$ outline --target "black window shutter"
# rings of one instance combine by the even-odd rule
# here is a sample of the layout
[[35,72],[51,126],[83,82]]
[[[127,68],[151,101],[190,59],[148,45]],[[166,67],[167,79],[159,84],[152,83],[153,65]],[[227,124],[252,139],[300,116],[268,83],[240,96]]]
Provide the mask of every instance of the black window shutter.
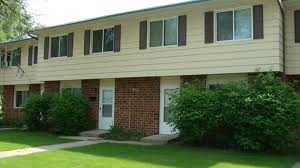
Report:
[[17,51],[17,55],[16,59],[17,65],[21,65],[21,57],[22,51],[21,53],[21,48],[18,48]]
[[212,11],[208,11],[210,12],[205,12],[205,43],[213,43],[214,41],[214,12]]
[[294,23],[295,31],[294,29],[295,33],[295,43],[300,43],[300,10],[296,10],[294,13]]
[[142,49],[146,49],[147,47],[147,21],[141,21],[140,23],[139,38],[139,48]]
[[28,50],[28,66],[32,66],[32,56],[33,50],[33,46],[30,46]]
[[44,58],[45,60],[48,59],[49,55],[49,37],[45,37],[44,42]]
[[120,51],[121,39],[121,25],[115,25],[114,28],[114,52],[118,52]]
[[264,18],[263,5],[257,5],[253,6],[253,38],[256,39],[263,39],[264,37]]
[[38,46],[35,46],[34,49],[34,64],[37,64],[38,60]]
[[179,16],[178,19],[178,46],[185,46],[186,44],[186,34],[187,24],[186,17],[187,19],[186,15],[181,15],[183,16]]
[[74,37],[74,33],[72,32],[73,33],[68,33],[68,37],[67,48],[67,55],[68,57],[72,57],[73,55],[73,49]]
[[92,31],[88,30],[85,30],[84,35],[84,55],[89,55],[90,53],[90,32]]

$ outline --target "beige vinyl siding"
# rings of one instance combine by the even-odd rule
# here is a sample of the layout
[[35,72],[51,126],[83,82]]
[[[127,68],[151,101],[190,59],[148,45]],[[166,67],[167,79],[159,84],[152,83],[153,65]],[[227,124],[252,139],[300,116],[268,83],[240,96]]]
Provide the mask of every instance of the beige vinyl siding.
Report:
[[286,4],[286,73],[291,75],[296,74],[300,74],[300,43],[295,43],[294,21],[294,11],[296,10],[300,10],[300,2],[292,1],[294,2]]
[[37,68],[38,64],[33,64],[32,66],[28,66],[28,52],[29,46],[34,46],[38,45],[37,41],[33,39],[29,39],[31,40],[27,40],[13,43],[9,43],[2,46],[5,49],[9,49],[7,50],[21,48],[21,66],[28,76],[28,77],[24,74],[23,78],[19,79],[16,75],[16,74],[18,67],[16,66],[4,68],[0,68],[0,85],[14,85],[23,84],[40,83],[37,79]]
[[[28,73],[34,79],[38,79],[38,81],[95,79],[112,78],[133,77],[156,76],[170,76],[212,74],[241,73],[255,72],[259,68],[263,71],[267,71],[271,69],[274,71],[282,71],[282,66],[281,25],[281,21],[280,14],[277,2],[273,0],[219,0],[207,2],[159,9],[109,18],[74,24],[38,31],[39,39],[39,61],[34,70],[38,73]],[[204,44],[204,13],[208,11],[216,10],[233,9],[243,7],[250,7],[264,3],[264,39],[258,40],[245,40],[226,42],[220,42],[209,44]],[[187,46],[173,46],[149,48],[143,50],[139,50],[139,25],[140,21],[149,20],[157,20],[182,15],[187,15]],[[83,54],[84,30],[91,29],[100,29],[113,26],[121,23],[121,51],[117,52],[97,53],[85,56]],[[66,57],[50,58],[44,61],[44,37],[51,37],[74,32],[74,46],[73,57]],[[11,71],[9,79],[14,83],[20,82],[15,76],[15,71]],[[24,52],[28,52],[28,46]]]

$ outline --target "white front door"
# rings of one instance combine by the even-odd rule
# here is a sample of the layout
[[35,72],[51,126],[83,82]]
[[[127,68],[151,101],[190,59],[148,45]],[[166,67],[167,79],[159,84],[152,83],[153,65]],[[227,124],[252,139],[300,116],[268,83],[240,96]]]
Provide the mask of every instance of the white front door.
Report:
[[170,99],[169,101],[170,96],[175,90],[179,88],[180,84],[180,80],[179,77],[162,77],[161,79],[160,98],[160,134],[173,134],[177,132],[176,129],[174,132],[174,127],[168,122],[172,119],[173,115],[171,111],[169,106],[170,104]]
[[101,80],[100,85],[100,99],[99,118],[99,129],[108,130],[114,125],[114,98],[115,92],[114,80],[110,79],[104,79],[106,80]]

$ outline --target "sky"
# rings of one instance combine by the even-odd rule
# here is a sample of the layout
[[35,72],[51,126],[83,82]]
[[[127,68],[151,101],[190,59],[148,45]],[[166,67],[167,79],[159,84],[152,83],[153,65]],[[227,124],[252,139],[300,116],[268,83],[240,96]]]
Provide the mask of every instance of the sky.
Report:
[[77,21],[108,15],[136,10],[153,7],[183,2],[189,1],[191,0],[25,0],[28,11],[33,15],[35,21],[40,24],[47,27],[50,26],[58,25],[67,23]]

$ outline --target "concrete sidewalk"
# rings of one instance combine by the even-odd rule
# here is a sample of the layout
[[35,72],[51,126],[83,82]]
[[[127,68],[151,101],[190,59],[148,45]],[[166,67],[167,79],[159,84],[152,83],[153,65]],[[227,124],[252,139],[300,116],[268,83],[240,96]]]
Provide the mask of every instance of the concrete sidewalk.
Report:
[[0,152],[0,158],[12,157],[13,156],[28,155],[34,153],[43,152],[53,150],[64,149],[78,147],[84,146],[97,144],[99,143],[103,143],[105,142],[98,140],[100,141],[82,141],[74,142],[59,144],[43,146],[35,147],[20,149],[12,150],[8,151],[4,151]]
[[66,138],[75,140],[79,140],[81,141],[67,143],[50,145],[34,147],[27,148],[21,149],[12,150],[8,151],[0,151],[0,158],[13,157],[13,156],[28,155],[34,153],[43,152],[53,150],[65,149],[91,145],[102,143],[116,143],[123,144],[142,145],[158,145],[154,143],[145,142],[131,141],[121,141],[107,140],[103,140],[99,138],[91,139],[87,139],[87,137],[83,137],[77,136],[75,137],[63,137]]
[[300,162],[298,162],[291,168],[300,168]]

